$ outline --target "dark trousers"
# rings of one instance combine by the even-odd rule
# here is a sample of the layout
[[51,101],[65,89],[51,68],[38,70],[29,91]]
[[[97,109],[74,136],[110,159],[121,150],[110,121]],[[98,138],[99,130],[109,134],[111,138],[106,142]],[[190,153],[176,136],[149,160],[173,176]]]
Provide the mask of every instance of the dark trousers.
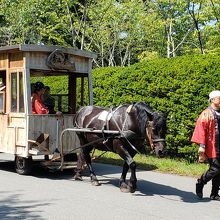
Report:
[[212,180],[212,190],[211,195],[218,195],[219,188],[220,184],[220,158],[216,158],[218,159],[209,159],[209,168],[201,177],[201,181],[205,184],[211,180]]

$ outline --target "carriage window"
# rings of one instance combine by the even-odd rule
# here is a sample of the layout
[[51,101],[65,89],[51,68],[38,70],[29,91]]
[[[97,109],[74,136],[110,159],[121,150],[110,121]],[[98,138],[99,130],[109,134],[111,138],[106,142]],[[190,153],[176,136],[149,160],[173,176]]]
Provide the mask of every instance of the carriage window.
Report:
[[14,112],[24,112],[24,100],[23,83],[23,76],[22,72],[16,73],[18,72],[14,72],[12,73],[11,74],[11,111]]
[[24,112],[24,98],[23,83],[23,76],[22,72],[19,72],[19,112]]
[[4,92],[0,92],[0,113],[6,112],[5,111],[5,93]]
[[15,72],[16,73],[12,73],[11,76],[11,106],[12,104],[11,108],[12,113],[13,112],[17,112],[17,73]]
[[6,71],[0,71],[0,113],[5,113],[6,94]]

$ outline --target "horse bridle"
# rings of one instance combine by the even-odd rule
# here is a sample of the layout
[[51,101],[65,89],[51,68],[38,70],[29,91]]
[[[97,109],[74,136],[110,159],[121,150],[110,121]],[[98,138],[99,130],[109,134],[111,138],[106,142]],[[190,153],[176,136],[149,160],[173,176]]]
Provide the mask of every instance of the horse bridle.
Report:
[[155,146],[154,148],[154,143],[161,142],[165,142],[165,139],[160,138],[154,139],[153,138],[153,121],[148,121],[146,128],[146,134],[148,138],[151,149],[154,150]]

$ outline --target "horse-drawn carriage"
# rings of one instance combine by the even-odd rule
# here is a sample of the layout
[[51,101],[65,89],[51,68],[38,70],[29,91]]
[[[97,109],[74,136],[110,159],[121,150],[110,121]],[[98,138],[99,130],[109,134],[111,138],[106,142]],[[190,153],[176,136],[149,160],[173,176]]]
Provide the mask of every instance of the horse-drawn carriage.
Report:
[[[16,171],[20,174],[26,174],[30,172],[33,158],[45,158],[42,163],[44,165],[61,169],[74,166],[74,160],[65,161],[65,155],[74,150],[80,144],[75,134],[67,131],[60,134],[64,129],[73,128],[73,118],[78,106],[76,105],[93,104],[92,85],[91,68],[92,70],[92,60],[96,55],[86,51],[54,46],[36,45],[16,45],[0,47],[0,82],[6,86],[0,92],[0,122],[1,126],[0,135],[0,152],[15,155]],[[31,91],[31,83],[33,78],[49,77],[51,76],[56,77],[67,76],[67,85],[59,85],[66,88],[66,94],[56,94],[54,97],[56,101],[57,110],[63,111],[63,117],[58,117],[54,114],[32,114]],[[88,87],[88,98],[84,92],[85,86]],[[65,109],[62,108],[65,102]]]
[[[112,151],[119,154],[125,161],[121,178],[120,179],[120,186],[122,190],[134,192],[136,188],[136,165],[133,158],[136,153],[142,150],[145,139],[157,155],[162,155],[165,144],[165,133],[166,125],[164,115],[156,112],[147,104],[140,102],[133,104],[127,104],[109,109],[93,106],[92,83],[91,71],[92,67],[92,59],[96,57],[93,53],[85,51],[53,46],[37,45],[17,45],[13,46],[0,47],[0,80],[5,86],[0,89],[0,120],[1,124],[0,139],[0,152],[7,153],[15,155],[16,171],[20,174],[26,174],[30,172],[33,158],[42,155],[44,159],[41,164],[50,168],[62,169],[75,167],[76,171],[75,179],[81,179],[80,174],[80,161],[79,159],[76,167],[76,160],[66,160],[67,155],[79,149],[83,159],[86,163],[89,169],[92,181],[95,185],[99,184],[91,164],[90,152],[94,147],[105,151]],[[59,117],[55,114],[32,114],[31,89],[32,78],[37,77],[49,77],[52,76],[66,76],[68,82],[66,86],[67,94],[56,94],[57,98],[57,110],[62,111],[63,115]],[[129,169],[131,170],[130,185],[125,184],[126,176]],[[86,85],[88,88],[88,103],[85,102],[85,96],[84,89]],[[63,99],[65,102],[65,111],[62,108],[64,104]],[[78,110],[78,106],[85,106]]]

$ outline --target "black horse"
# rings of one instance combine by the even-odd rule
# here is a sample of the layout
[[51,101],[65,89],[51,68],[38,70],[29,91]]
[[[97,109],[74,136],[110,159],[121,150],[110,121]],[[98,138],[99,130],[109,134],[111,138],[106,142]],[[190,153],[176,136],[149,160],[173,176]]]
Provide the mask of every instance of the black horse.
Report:
[[[95,106],[86,106],[81,108],[76,114],[74,121],[74,127],[82,129],[77,134],[79,138],[81,146],[80,162],[78,164],[78,168],[76,172],[75,179],[81,179],[80,170],[83,159],[86,163],[90,172],[91,182],[95,185],[100,185],[91,164],[90,152],[95,148],[104,151],[111,151],[117,153],[126,162],[124,162],[122,174],[120,180],[120,189],[124,192],[135,192],[137,180],[136,177],[136,164],[133,158],[137,152],[143,152],[144,146],[144,141],[146,140],[148,145],[150,145],[153,151],[160,157],[164,155],[166,124],[166,118],[164,114],[155,112],[149,105],[142,102],[139,102],[131,105],[127,104],[108,110],[104,108]],[[130,167],[131,174],[130,181],[126,185],[126,175]]]

